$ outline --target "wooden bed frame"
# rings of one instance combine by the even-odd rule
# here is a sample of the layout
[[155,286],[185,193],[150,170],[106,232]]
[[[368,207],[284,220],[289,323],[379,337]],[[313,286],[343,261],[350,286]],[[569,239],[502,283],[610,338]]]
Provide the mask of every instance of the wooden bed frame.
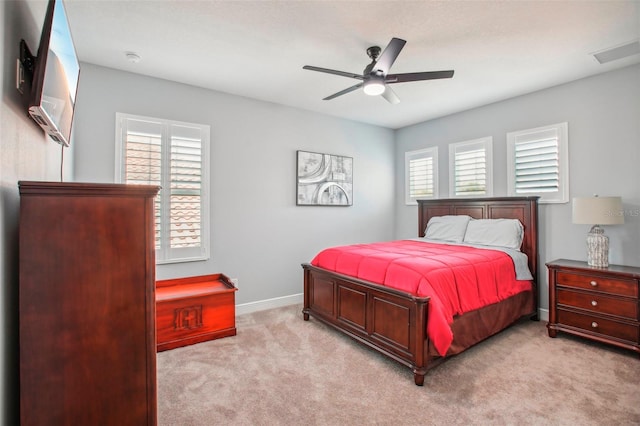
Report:
[[537,284],[538,262],[538,236],[537,197],[503,197],[499,198],[418,200],[418,230],[420,238],[424,236],[426,225],[431,217],[446,215],[468,215],[474,218],[503,218],[518,219],[523,224],[525,233],[521,250],[528,256],[529,267],[534,277],[532,291],[521,293],[503,301],[456,317],[452,326],[454,341],[446,356],[442,357],[435,351],[426,333],[429,297],[421,297],[306,264],[302,265],[304,272],[304,298],[303,317],[306,322],[310,316],[339,330],[359,342],[413,369],[415,385],[423,386],[426,371],[450,356],[454,355],[504,329],[525,315],[530,315],[533,320],[538,320],[538,291]]

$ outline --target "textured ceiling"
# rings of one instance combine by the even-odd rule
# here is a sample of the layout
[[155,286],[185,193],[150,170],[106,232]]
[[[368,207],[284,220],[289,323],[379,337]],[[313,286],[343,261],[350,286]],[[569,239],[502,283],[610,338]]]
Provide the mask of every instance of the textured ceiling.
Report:
[[[640,39],[640,2],[636,1],[205,1],[152,1],[66,0],[66,7],[80,60],[86,62],[387,127],[398,128],[640,62],[639,54],[602,65],[593,58],[592,53]],[[392,87],[402,102],[393,106],[380,97],[371,97],[356,91],[330,101],[322,101],[324,97],[355,84],[356,80],[301,69],[304,64],[358,73],[369,63],[365,50],[372,45],[385,46],[393,36],[408,41],[390,72],[397,73],[455,69],[453,79],[396,84]],[[136,52],[143,59],[138,63],[127,62],[125,53],[129,51]]]

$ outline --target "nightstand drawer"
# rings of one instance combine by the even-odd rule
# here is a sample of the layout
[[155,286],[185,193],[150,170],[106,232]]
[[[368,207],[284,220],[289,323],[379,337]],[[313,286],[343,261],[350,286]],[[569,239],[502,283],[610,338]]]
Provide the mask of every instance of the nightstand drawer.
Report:
[[608,314],[635,320],[638,318],[638,306],[636,300],[628,300],[617,298],[609,297],[596,293],[587,293],[579,292],[563,289],[557,289],[557,303],[561,305],[565,305],[600,313]]
[[559,308],[557,311],[558,322],[565,325],[579,328],[583,330],[617,338],[631,342],[637,342],[639,334],[639,326],[605,319],[598,317],[564,310]]
[[609,293],[623,296],[634,297],[638,297],[638,284],[636,280],[629,280],[613,278],[606,278],[596,275],[586,275],[557,271],[556,278],[557,285]]

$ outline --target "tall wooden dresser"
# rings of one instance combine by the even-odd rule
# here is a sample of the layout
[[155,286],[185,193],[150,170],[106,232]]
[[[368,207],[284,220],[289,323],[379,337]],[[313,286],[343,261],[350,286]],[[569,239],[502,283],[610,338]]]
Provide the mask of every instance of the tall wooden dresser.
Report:
[[20,182],[19,271],[20,418],[23,425],[155,425],[157,421],[155,311],[154,197],[159,187],[110,184]]

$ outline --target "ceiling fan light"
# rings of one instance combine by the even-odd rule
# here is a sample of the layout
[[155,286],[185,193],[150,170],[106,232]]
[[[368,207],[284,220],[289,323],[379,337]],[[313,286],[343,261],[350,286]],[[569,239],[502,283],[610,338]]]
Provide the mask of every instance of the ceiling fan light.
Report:
[[381,95],[385,90],[385,86],[383,82],[376,80],[371,79],[365,82],[363,86],[363,90],[365,94],[372,96]]

